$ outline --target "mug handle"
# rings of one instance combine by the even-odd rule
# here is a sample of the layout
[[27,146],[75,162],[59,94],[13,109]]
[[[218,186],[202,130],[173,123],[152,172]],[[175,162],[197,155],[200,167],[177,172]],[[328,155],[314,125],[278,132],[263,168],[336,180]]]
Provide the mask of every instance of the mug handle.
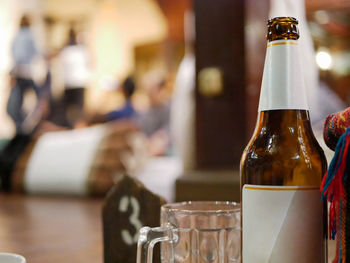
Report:
[[[153,257],[153,249],[156,243],[168,241],[171,244],[171,248],[173,248],[172,243],[177,242],[179,236],[175,233],[175,229],[169,226],[165,227],[157,227],[153,228],[147,227],[143,227],[140,229],[138,242],[137,249],[137,259],[136,263],[152,263]],[[170,258],[174,258],[173,255],[173,249],[169,252],[171,253]]]

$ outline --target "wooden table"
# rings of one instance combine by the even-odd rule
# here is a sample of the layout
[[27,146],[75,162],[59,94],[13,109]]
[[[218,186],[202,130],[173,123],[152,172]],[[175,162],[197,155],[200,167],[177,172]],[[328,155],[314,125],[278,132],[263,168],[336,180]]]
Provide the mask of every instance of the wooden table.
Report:
[[[16,195],[8,195],[0,194],[0,252],[11,252],[21,254],[27,258],[28,263],[99,263],[103,263],[103,245],[101,212],[104,199],[78,198]],[[335,242],[329,242],[329,262],[334,258]]]
[[28,263],[73,263],[77,262],[92,263],[96,263],[103,262],[103,243],[101,213],[103,199],[78,198],[46,197],[19,195],[8,195],[0,194],[0,252],[11,252],[20,254],[26,257]]

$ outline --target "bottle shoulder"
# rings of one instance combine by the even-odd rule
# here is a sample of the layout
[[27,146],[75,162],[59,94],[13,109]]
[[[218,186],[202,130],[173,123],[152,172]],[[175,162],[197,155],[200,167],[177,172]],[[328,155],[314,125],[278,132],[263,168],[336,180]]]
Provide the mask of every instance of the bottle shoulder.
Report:
[[312,134],[293,134],[287,132],[283,133],[272,133],[261,131],[263,132],[256,132],[248,144],[243,153],[240,166],[242,179],[243,183],[282,185],[318,185],[327,168],[326,160],[323,152],[317,141]]
[[313,135],[308,135],[305,133],[300,133],[288,132],[276,133],[264,131],[260,131],[255,133],[244,150],[243,157],[248,158],[255,159],[269,156],[273,157],[290,158],[299,159],[301,155],[307,158],[307,156],[314,157],[324,158],[324,154],[322,149]]

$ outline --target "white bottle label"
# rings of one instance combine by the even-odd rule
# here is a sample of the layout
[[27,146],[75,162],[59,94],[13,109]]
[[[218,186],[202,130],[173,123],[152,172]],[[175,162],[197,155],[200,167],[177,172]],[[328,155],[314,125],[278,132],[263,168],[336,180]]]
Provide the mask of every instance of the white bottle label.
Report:
[[323,205],[320,192],[319,187],[297,187],[253,185],[246,184],[243,188],[242,199],[242,242],[243,246],[242,255],[242,263],[319,263],[324,262],[323,223]]
[[276,40],[268,43],[267,48],[262,82],[260,96],[259,107],[259,111],[286,109],[292,109],[309,110],[306,97],[305,86],[299,58],[298,47],[298,42],[295,40]]

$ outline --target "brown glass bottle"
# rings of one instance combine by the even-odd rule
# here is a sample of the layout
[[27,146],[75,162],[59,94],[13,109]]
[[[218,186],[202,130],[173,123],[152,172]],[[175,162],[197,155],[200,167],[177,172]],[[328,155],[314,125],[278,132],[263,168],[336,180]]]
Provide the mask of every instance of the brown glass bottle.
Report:
[[296,262],[301,263],[326,262],[325,228],[326,214],[319,190],[321,179],[327,168],[326,160],[323,152],[312,132],[302,77],[298,62],[297,41],[299,34],[297,26],[298,22],[295,18],[285,17],[269,20],[267,37],[268,41],[263,80],[260,97],[258,120],[254,133],[243,154],[240,166],[241,175],[242,219],[242,263],[261,262],[278,263],[278,261],[286,263]]

